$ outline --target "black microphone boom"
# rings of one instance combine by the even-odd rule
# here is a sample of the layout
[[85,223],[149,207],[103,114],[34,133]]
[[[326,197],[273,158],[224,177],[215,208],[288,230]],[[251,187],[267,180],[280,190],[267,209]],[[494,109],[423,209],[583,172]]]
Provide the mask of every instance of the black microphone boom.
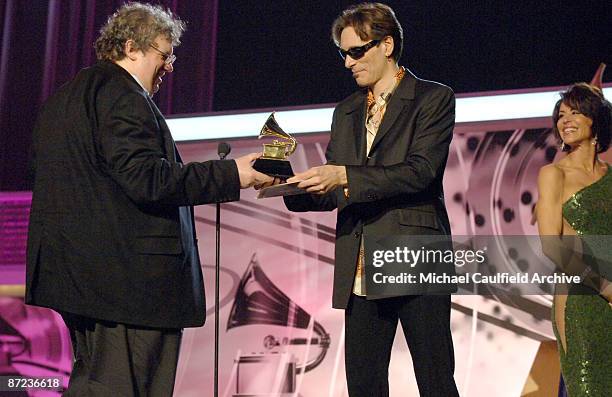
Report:
[[223,160],[231,151],[231,145],[226,142],[220,142],[218,146],[218,154],[221,160],[222,159]]

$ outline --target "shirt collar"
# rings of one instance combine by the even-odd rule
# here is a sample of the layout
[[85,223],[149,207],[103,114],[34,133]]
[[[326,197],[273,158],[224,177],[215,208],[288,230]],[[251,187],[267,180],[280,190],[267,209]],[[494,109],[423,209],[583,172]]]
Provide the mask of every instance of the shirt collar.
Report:
[[394,80],[393,84],[382,93],[379,98],[375,98],[373,93],[371,89],[368,89],[368,95],[367,99],[368,107],[371,107],[375,102],[379,101],[386,104],[397,87],[405,75],[407,70],[402,66],[400,66],[399,69],[394,76]]
[[129,73],[131,74],[131,75],[141,87],[151,98],[151,93],[146,90],[146,89],[138,77],[134,74]]

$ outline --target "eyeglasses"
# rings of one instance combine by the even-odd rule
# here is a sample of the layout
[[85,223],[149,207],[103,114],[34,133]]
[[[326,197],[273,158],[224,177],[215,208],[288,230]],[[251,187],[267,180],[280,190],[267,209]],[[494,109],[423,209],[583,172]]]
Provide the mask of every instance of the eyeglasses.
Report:
[[363,45],[358,47],[354,47],[347,49],[349,50],[344,50],[340,48],[338,50],[340,55],[342,59],[345,59],[348,54],[352,59],[357,60],[363,57],[368,50],[378,45],[381,40],[373,40]]
[[150,47],[154,49],[156,51],[161,55],[163,59],[165,64],[169,66],[173,64],[176,60],[177,56],[173,54],[169,54],[159,49],[159,48],[152,44],[150,44]]

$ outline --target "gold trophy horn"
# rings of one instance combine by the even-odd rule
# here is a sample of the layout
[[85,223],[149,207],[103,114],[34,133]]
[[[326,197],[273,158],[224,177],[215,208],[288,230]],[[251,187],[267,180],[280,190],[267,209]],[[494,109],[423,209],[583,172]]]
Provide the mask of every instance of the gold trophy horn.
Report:
[[283,179],[288,179],[294,175],[290,163],[286,158],[294,153],[297,146],[297,142],[290,134],[286,132],[280,127],[275,119],[273,112],[268,118],[261,130],[258,139],[265,137],[275,137],[280,139],[275,139],[270,143],[263,144],[263,153],[262,157],[256,160],[253,166],[254,169],[265,174]]

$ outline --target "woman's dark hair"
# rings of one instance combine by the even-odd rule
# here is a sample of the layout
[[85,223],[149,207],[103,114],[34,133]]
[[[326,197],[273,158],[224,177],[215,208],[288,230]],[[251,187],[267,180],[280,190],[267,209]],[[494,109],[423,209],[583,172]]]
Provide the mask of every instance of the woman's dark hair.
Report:
[[[561,97],[554,107],[553,116],[553,131],[559,142],[562,142],[560,133],[557,126],[559,118],[559,111],[562,103],[574,110],[576,110],[593,121],[592,128],[592,133],[597,141],[597,153],[603,153],[609,148],[612,137],[612,105],[604,98],[601,90],[594,86],[584,83],[575,83],[567,90],[561,93]],[[564,151],[570,150],[569,146],[564,146]]]

